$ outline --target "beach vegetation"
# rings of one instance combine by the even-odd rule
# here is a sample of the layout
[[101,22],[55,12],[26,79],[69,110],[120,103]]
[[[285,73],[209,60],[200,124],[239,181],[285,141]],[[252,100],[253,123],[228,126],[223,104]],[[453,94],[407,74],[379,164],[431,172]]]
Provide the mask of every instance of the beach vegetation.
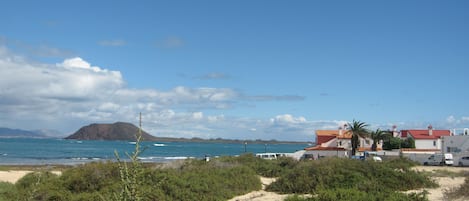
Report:
[[[362,193],[378,195],[393,195],[402,191],[426,187],[437,187],[437,184],[432,181],[428,175],[422,174],[411,169],[414,163],[401,159],[395,159],[378,163],[371,161],[363,161],[339,158],[325,158],[325,159],[314,161],[306,161],[296,166],[290,171],[278,178],[277,181],[268,186],[267,190],[285,194],[310,194],[317,195],[317,197],[307,199],[316,200],[336,200],[334,196],[341,196],[344,194],[357,198],[351,200],[361,200]],[[397,196],[415,196],[419,198],[424,197],[424,193],[417,195],[394,195]]]
[[236,157],[222,157],[218,160],[226,164],[237,165],[241,165],[246,166],[254,170],[258,175],[266,177],[278,177],[285,172],[290,170],[298,164],[299,162],[289,157],[280,157],[276,160],[266,160],[255,156],[251,153],[247,153]]
[[[159,168],[151,164],[142,164],[142,173],[137,175],[138,185],[141,200],[159,200],[163,201],[180,200],[226,200],[238,195],[261,189],[261,184],[257,173],[252,169],[246,166],[233,164],[232,165],[222,166],[215,160],[208,162],[200,160],[186,160],[182,165],[176,168]],[[115,193],[122,191],[122,187],[119,164],[113,162],[94,162],[81,165],[64,170],[60,177],[49,172],[35,172],[27,175],[18,181],[15,185],[7,183],[0,183],[0,200],[65,200],[69,201],[88,200],[118,200],[120,195]]]
[[15,198],[17,194],[17,191],[15,185],[11,183],[7,182],[0,182],[0,201],[7,201],[12,200],[9,198]]
[[315,196],[307,197],[296,195],[287,197],[284,201],[339,201],[337,200],[344,201],[380,201],[428,201],[427,192],[414,193],[406,194],[398,192],[372,192],[372,193],[359,190],[360,189],[346,188],[340,188],[338,189],[323,189],[319,190]]

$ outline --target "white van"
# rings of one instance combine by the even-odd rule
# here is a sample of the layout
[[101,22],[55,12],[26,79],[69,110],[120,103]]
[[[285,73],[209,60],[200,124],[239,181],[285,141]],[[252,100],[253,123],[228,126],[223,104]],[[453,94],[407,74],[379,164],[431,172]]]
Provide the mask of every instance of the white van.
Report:
[[269,160],[273,160],[278,158],[278,154],[276,153],[259,153],[255,155],[257,156],[256,157]]
[[449,153],[445,154],[434,154],[429,157],[423,164],[426,165],[443,165],[452,166],[454,162],[453,161],[453,155]]

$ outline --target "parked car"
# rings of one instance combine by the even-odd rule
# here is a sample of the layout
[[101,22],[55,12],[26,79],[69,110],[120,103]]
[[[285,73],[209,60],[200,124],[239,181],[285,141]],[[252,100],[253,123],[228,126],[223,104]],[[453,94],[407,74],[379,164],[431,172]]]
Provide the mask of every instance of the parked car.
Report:
[[382,162],[382,158],[378,156],[373,156],[372,159],[373,161],[378,162]]
[[454,162],[453,161],[453,155],[448,153],[446,154],[434,154],[429,157],[423,164],[426,165],[443,165],[452,166]]
[[462,157],[459,159],[458,166],[469,166],[469,156],[466,156]]

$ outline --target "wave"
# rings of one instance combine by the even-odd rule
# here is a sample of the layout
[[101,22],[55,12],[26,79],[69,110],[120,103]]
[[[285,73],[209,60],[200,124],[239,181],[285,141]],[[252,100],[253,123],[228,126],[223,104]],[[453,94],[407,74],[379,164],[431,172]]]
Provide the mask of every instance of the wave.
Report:
[[149,156],[145,157],[138,157],[139,160],[146,161],[160,161],[177,160],[193,159],[196,157],[182,156],[172,156],[168,157],[156,156]]
[[67,158],[65,159],[78,160],[100,160],[103,158],[95,157],[70,157],[72,158]]

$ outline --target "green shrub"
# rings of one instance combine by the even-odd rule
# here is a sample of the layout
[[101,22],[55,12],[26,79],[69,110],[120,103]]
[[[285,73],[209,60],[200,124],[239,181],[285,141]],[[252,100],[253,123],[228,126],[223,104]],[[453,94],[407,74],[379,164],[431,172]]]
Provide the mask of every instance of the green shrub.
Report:
[[406,162],[396,162],[395,164],[387,163],[378,163],[371,161],[364,161],[335,158],[327,158],[322,160],[312,161],[306,161],[296,166],[286,174],[282,175],[276,182],[268,186],[267,190],[283,193],[315,193],[320,189],[357,189],[362,191],[371,192],[383,191],[388,192],[400,190],[407,190],[424,187],[434,187],[437,185],[430,180],[428,176],[419,173],[408,168],[409,164]]
[[407,194],[396,192],[367,192],[352,188],[343,189],[341,188],[337,189],[319,190],[316,195],[308,198],[297,196],[291,196],[286,198],[285,201],[347,201],[406,201],[427,201],[428,199],[425,193],[415,193],[407,195]]
[[65,170],[60,178],[63,185],[66,189],[73,193],[89,193],[99,191],[112,185],[119,181],[119,174],[118,169],[115,163],[107,162],[93,162]]
[[243,165],[248,167],[254,170],[258,174],[265,177],[277,177],[284,173],[292,168],[297,165],[298,162],[291,158],[287,157],[281,157],[277,160],[267,160],[256,157],[252,154],[244,154],[237,157],[223,157],[218,160],[225,163],[236,165]]
[[193,160],[191,161],[187,161],[180,169],[173,169],[155,170],[147,180],[148,182],[152,182],[156,181],[160,182],[158,186],[161,190],[160,194],[165,194],[164,200],[225,200],[240,194],[244,194],[253,190],[258,190],[262,187],[259,178],[253,170],[245,166],[241,166],[219,167],[218,163],[214,161],[209,163]]
[[0,201],[6,201],[11,200],[11,199],[16,197],[17,195],[18,194],[14,184],[7,182],[0,182]]

